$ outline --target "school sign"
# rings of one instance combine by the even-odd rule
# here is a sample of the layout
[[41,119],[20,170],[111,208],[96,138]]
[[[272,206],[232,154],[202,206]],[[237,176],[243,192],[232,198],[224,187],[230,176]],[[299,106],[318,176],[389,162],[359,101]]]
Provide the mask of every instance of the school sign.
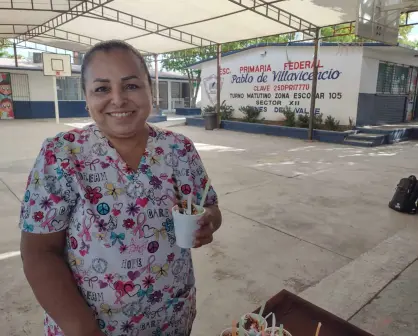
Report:
[[[313,72],[313,47],[305,46],[273,47],[267,47],[250,49],[222,58],[222,67],[221,100],[235,108],[235,117],[241,117],[238,107],[250,105],[259,108],[264,118],[268,120],[278,120],[283,119],[283,110],[287,107],[292,109],[296,114],[309,113],[310,108]],[[318,64],[318,83],[315,112],[333,116],[343,124],[348,124],[350,118],[355,121],[357,108],[361,74],[362,54],[361,50],[347,55],[338,55],[338,47],[320,48]],[[201,63],[202,75],[202,107],[216,103],[216,61]]]

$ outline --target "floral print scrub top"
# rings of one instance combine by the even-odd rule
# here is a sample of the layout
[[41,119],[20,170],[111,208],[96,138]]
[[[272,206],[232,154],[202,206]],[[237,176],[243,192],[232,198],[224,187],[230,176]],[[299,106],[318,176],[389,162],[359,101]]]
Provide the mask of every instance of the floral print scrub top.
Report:
[[[149,125],[150,130],[147,147],[137,171],[130,169],[96,126],[92,124],[84,128],[62,133],[45,141],[29,178],[22,205],[20,225],[23,231],[42,234],[66,230],[66,258],[82,296],[94,312],[101,330],[108,336],[171,335],[188,335],[195,316],[195,283],[190,249],[180,249],[176,244],[171,209],[176,202],[171,177],[175,173],[183,196],[193,193],[195,202],[199,204],[208,178],[200,158],[192,142],[185,136]],[[64,335],[59,328],[49,316],[45,315],[45,335]],[[217,204],[216,194],[211,187],[205,205]]]

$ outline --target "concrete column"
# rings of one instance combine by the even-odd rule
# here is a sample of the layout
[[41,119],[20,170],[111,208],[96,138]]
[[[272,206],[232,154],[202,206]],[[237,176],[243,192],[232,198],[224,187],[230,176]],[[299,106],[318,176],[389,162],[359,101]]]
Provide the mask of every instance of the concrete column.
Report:
[[169,112],[173,112],[175,110],[172,110],[172,81],[170,80],[167,81],[168,98],[168,110]]
[[316,98],[318,79],[318,56],[319,40],[320,28],[317,28],[315,37],[314,42],[314,58],[313,60],[314,64],[313,73],[312,86],[311,97],[310,116],[309,123],[308,138],[309,140],[313,140],[313,132],[315,112]]
[[156,112],[159,116],[160,113],[159,92],[159,80],[158,60],[158,54],[156,54],[154,55],[155,67],[155,94],[156,108]]

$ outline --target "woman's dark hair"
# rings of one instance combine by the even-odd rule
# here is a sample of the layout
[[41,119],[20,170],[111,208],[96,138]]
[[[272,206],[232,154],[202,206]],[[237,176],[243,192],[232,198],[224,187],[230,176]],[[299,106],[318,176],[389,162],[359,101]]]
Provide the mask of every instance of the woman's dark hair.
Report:
[[144,59],[140,52],[133,47],[129,44],[123,41],[119,40],[111,40],[107,41],[101,42],[95,45],[85,54],[81,68],[81,76],[82,88],[85,93],[85,76],[86,70],[94,56],[98,52],[110,52],[114,50],[123,50],[131,52],[140,60],[145,70],[150,87],[152,90],[152,82],[150,74],[148,68]]

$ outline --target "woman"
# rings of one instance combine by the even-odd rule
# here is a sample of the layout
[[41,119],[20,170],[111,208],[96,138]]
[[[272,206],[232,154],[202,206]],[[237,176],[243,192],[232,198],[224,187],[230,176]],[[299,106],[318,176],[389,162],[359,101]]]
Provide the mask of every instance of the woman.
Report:
[[[45,310],[45,335],[88,336],[189,335],[195,314],[195,293],[193,269],[190,251],[176,246],[171,210],[175,203],[172,174],[176,175],[182,195],[194,194],[194,203],[199,203],[208,178],[199,156],[192,142],[183,135],[159,129],[146,123],[152,104],[151,79],[142,56],[129,45],[119,41],[109,41],[94,46],[85,56],[82,68],[82,82],[88,110],[95,123],[82,129],[59,134],[45,141],[30,176],[22,205],[20,224],[22,228],[21,251],[25,274],[39,302]],[[213,233],[221,226],[221,214],[217,205],[216,193],[211,187],[205,203],[206,212],[196,236],[195,248],[211,242]]]

